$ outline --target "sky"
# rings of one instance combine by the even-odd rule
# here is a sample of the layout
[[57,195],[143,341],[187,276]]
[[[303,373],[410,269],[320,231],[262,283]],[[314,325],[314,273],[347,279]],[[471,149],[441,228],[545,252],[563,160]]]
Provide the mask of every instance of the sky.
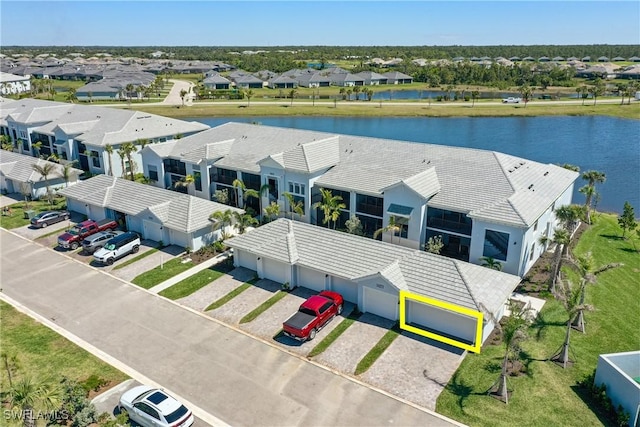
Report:
[[62,1],[0,0],[0,46],[283,46],[328,45],[332,46],[501,45],[640,44],[640,1],[448,1],[313,1],[309,0],[287,1],[178,1],[174,0],[114,1]]

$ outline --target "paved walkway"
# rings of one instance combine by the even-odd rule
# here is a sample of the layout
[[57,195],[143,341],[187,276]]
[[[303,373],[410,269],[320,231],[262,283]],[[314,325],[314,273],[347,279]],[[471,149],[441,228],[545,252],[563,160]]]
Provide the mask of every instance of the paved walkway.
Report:
[[0,230],[0,249],[2,295],[33,310],[41,320],[89,344],[93,352],[103,358],[117,361],[120,367],[133,369],[155,382],[171,388],[173,394],[188,405],[198,409],[199,415],[213,414],[231,425],[274,425],[291,426],[362,425],[435,426],[456,424],[450,420],[289,353],[263,340],[255,339],[236,329],[212,320],[206,316],[159,297],[77,261],[4,230]]

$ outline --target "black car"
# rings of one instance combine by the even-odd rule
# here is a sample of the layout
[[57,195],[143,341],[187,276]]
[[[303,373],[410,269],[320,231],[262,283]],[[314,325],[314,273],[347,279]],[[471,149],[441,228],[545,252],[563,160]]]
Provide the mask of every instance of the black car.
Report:
[[66,220],[70,219],[70,213],[67,211],[46,211],[38,214],[34,216],[31,220],[31,224],[33,227],[42,228],[46,227],[49,225]]

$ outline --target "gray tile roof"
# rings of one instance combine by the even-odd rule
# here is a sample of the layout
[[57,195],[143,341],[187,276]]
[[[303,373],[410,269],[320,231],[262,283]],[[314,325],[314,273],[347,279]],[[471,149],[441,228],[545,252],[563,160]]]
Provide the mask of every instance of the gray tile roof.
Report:
[[480,302],[495,314],[520,282],[519,277],[445,257],[299,222],[284,219],[280,219],[226,241],[229,246],[263,257],[315,269],[337,277],[358,281],[379,274],[392,283],[399,289],[406,289],[411,292],[480,311]]
[[212,225],[210,215],[217,211],[230,211],[244,212],[243,210],[192,196],[114,177],[99,175],[68,188],[61,190],[60,194],[82,202],[115,210],[130,215],[145,217],[152,215],[162,222],[164,226],[175,230],[189,233]]
[[[52,164],[55,168],[53,173],[48,176],[48,180],[61,179],[64,166],[60,164],[34,157],[8,151],[4,150],[0,150],[0,175],[17,182],[34,182],[44,181],[43,176],[32,168],[34,164],[41,166],[48,164]],[[76,177],[83,173],[81,169],[71,168],[71,175]]]
[[[311,171],[334,165],[315,182],[317,186],[379,196],[388,188],[395,185],[405,185],[428,200],[428,206],[467,213],[472,217],[524,227],[529,226],[578,178],[579,174],[551,164],[543,164],[493,151],[344,135],[338,135],[321,132],[230,122],[174,142],[154,145],[150,147],[160,155],[176,154],[181,151],[169,151],[168,146],[184,144],[194,148],[209,143],[234,140],[227,154],[213,164],[218,167],[255,173],[260,173],[260,162],[269,157],[282,166]],[[333,146],[337,139],[339,161],[335,162]]]

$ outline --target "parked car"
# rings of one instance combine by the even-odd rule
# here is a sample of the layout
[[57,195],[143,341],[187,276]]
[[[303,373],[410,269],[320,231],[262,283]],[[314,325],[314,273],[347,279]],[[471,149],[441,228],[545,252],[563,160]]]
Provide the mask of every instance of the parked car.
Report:
[[144,427],[188,427],[194,424],[194,417],[191,411],[180,402],[162,390],[144,385],[133,387],[120,397],[118,408],[121,413],[127,413],[130,420]]
[[94,260],[104,264],[111,265],[118,259],[131,253],[138,253],[141,242],[139,235],[134,232],[126,232],[114,237],[105,243],[103,247],[99,249],[93,254]]
[[321,329],[331,320],[342,312],[344,300],[342,296],[338,293],[330,291],[322,291],[320,294],[312,296],[299,306],[298,311],[283,323],[283,331],[285,335],[300,341],[314,340],[317,332]]
[[70,213],[67,211],[46,211],[38,214],[33,217],[30,222],[32,226],[39,228],[43,228],[55,223],[67,220],[70,218]]
[[64,233],[58,237],[58,245],[66,249],[70,249],[75,250],[80,246],[82,241],[89,236],[102,231],[117,229],[118,225],[115,220],[105,219],[100,221],[88,220],[79,223],[71,229]]
[[507,97],[509,98],[502,99],[502,103],[519,103],[521,102],[521,98],[519,97]]
[[105,243],[114,237],[124,232],[117,230],[112,231],[107,231],[99,232],[95,234],[91,235],[82,241],[83,251],[89,254],[92,254],[104,246]]

